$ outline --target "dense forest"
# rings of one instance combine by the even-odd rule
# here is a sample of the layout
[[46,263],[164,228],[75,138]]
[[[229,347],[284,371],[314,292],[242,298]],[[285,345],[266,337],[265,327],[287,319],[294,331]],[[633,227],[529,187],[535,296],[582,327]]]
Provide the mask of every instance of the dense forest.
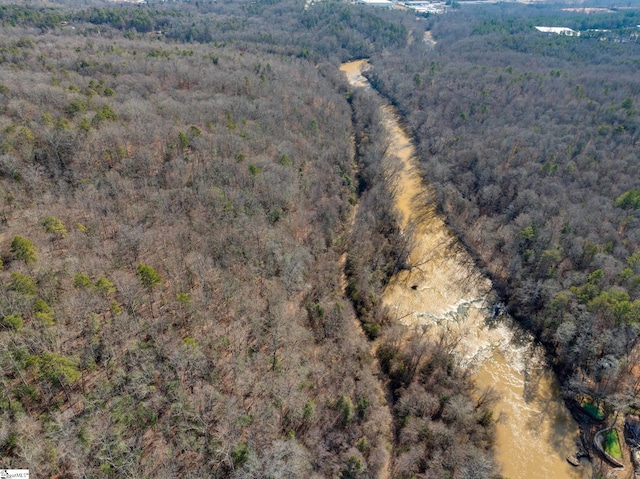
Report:
[[[415,133],[425,176],[437,191],[440,206],[454,229],[492,279],[508,310],[547,346],[569,399],[585,394],[616,410],[632,410],[640,406],[637,401],[640,383],[636,368],[640,349],[638,332],[640,327],[640,205],[638,144],[640,137],[640,100],[638,12],[632,10],[586,16],[548,8],[500,5],[483,8],[464,8],[455,14],[428,19],[436,46],[430,49],[417,42],[399,51],[374,57],[370,78],[399,108]],[[560,26],[598,30],[578,37],[539,33],[533,25]]]
[[389,423],[380,388],[371,371],[365,337],[358,331],[349,302],[341,295],[339,261],[351,212],[353,163],[349,105],[330,83],[305,61],[250,54],[227,48],[178,47],[137,41],[94,38],[81,46],[73,35],[24,36],[24,31],[3,39],[2,118],[3,271],[2,276],[3,453],[6,467],[28,467],[38,478],[59,474],[75,477],[90,471],[93,476],[160,477],[190,476],[297,477],[314,472],[319,476],[334,477],[343,469],[367,469],[373,476],[385,462]]
[[[423,172],[450,224],[494,284],[508,311],[546,347],[569,400],[586,394],[607,407],[624,412],[637,409],[640,312],[640,198],[638,144],[640,137],[639,14],[630,8],[589,15],[542,6],[463,6],[447,15],[418,18],[408,12],[379,10],[327,0],[306,7],[302,0],[239,1],[76,7],[70,1],[38,7],[0,4],[0,368],[0,466],[29,469],[35,477],[183,477],[498,478],[500,473],[492,458],[493,424],[491,394],[475,395],[469,372],[452,355],[456,338],[430,338],[397,325],[381,307],[380,296],[389,277],[407,265],[408,239],[400,230],[382,162],[387,143],[375,95],[350,87],[337,69],[342,60],[371,57],[371,83],[396,105],[415,137]],[[571,27],[582,34],[574,37],[538,33],[536,25]],[[428,28],[436,45],[420,40]]]
[[499,475],[491,453],[493,426],[490,400],[474,397],[468,371],[454,363],[451,344],[412,334],[391,322],[380,308],[380,293],[390,275],[406,265],[406,243],[398,228],[380,163],[386,143],[375,98],[363,91],[350,91],[337,66],[340,61],[410,44],[413,17],[396,12],[379,12],[328,0],[308,11],[300,1],[235,2],[78,8],[0,5],[0,259],[0,418],[0,466],[29,469],[33,477],[79,478],[84,477],[329,477],[350,478],[421,477],[490,478]]
[[78,29],[85,35],[118,36],[161,39],[183,43],[193,42],[219,45],[232,44],[240,48],[247,48],[321,61],[331,59],[345,60],[370,55],[391,46],[402,47],[408,39],[405,23],[411,18],[404,14],[390,12],[378,12],[364,8],[355,8],[340,0],[326,0],[309,9],[304,8],[305,2],[298,0],[266,0],[247,2],[237,0],[224,2],[211,1],[190,3],[124,6],[118,8],[99,6],[78,10],[55,8],[35,9],[12,4],[0,5],[0,24],[8,26],[27,26],[40,31]]

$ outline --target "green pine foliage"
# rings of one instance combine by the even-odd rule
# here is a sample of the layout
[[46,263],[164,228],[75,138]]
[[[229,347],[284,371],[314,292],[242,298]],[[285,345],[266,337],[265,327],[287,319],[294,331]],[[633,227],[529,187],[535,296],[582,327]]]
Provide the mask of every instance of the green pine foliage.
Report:
[[29,240],[21,236],[15,236],[11,243],[11,251],[17,259],[24,262],[25,264],[30,265],[36,262],[38,258],[37,250],[34,244]]
[[138,264],[136,271],[136,274],[142,286],[150,290],[161,282],[161,278],[155,269],[150,266],[142,264]]

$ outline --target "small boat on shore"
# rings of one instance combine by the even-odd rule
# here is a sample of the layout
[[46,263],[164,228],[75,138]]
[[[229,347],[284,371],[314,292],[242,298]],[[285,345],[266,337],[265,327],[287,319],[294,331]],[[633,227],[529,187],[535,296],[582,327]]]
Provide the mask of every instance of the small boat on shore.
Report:
[[580,462],[576,454],[572,455],[568,455],[566,458],[567,462],[573,466],[576,467],[580,465]]

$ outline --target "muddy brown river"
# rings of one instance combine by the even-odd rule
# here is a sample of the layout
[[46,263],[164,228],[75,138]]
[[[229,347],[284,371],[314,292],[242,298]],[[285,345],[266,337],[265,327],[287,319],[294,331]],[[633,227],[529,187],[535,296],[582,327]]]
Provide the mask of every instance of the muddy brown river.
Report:
[[[390,145],[385,167],[395,172],[391,182],[395,204],[403,230],[413,240],[409,260],[411,267],[395,276],[384,291],[383,300],[397,320],[408,326],[428,331],[436,337],[442,333],[457,341],[456,354],[462,364],[473,369],[478,395],[490,387],[497,393],[499,400],[494,412],[497,422],[496,455],[506,479],[574,479],[591,477],[592,473],[589,462],[573,468],[566,460],[566,456],[575,453],[579,430],[561,398],[557,380],[531,339],[514,325],[508,317],[490,322],[491,283],[476,270],[468,254],[464,250],[433,207],[433,196],[419,173],[414,149],[409,138],[400,127],[396,113],[389,104],[384,109],[384,121],[389,134]],[[367,80],[360,73],[369,66],[365,59],[341,65],[352,86],[370,88]]]

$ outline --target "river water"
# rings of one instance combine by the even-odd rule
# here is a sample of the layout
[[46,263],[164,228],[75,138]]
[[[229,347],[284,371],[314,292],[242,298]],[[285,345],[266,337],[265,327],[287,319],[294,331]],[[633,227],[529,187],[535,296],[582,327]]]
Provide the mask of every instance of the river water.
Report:
[[[433,194],[421,178],[411,141],[399,124],[397,115],[390,105],[385,105],[383,118],[391,140],[385,167],[395,172],[392,181],[395,205],[401,220],[403,231],[413,239],[409,258],[410,270],[404,270],[391,280],[383,294],[383,300],[397,320],[408,326],[427,330],[436,337],[442,333],[457,341],[456,354],[462,364],[473,369],[478,395],[490,388],[500,397],[493,415],[497,417],[496,456],[506,479],[575,479],[592,477],[591,466],[586,462],[576,469],[566,461],[566,456],[575,453],[580,431],[561,398],[558,381],[544,360],[542,351],[535,347],[532,339],[517,328],[507,316],[490,321],[491,283],[478,272],[469,256],[434,209]],[[368,65],[365,59],[343,64],[341,68],[353,86],[371,88],[361,73]]]

